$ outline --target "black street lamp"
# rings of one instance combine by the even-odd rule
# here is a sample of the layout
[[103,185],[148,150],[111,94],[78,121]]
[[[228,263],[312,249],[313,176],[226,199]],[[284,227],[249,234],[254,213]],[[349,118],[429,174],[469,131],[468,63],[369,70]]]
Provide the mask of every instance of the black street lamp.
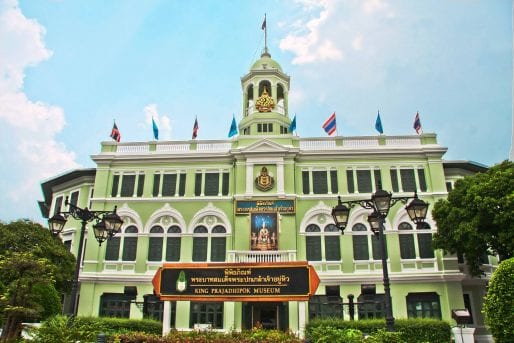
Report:
[[116,214],[116,205],[113,211],[92,211],[87,208],[82,209],[73,204],[68,201],[66,196],[65,205],[69,207],[69,212],[62,212],[56,213],[53,217],[48,220],[49,224],[49,228],[53,235],[57,236],[63,229],[69,216],[81,221],[81,229],[79,239],[79,244],[76,259],[76,265],[71,290],[69,306],[66,314],[73,316],[77,314],[78,303],[79,273],[82,262],[83,245],[86,226],[88,222],[96,221],[93,227],[95,237],[100,245],[107,239],[120,232],[121,227],[123,223],[122,219]]
[[394,331],[394,321],[390,289],[390,282],[387,263],[387,251],[384,233],[384,223],[391,207],[400,202],[407,204],[408,200],[413,199],[405,208],[411,220],[417,225],[423,223],[426,218],[428,208],[428,204],[417,197],[417,193],[412,197],[394,197],[388,192],[380,189],[371,195],[371,199],[342,202],[340,196],[338,196],[338,203],[332,210],[332,216],[336,225],[343,234],[348,222],[350,210],[353,206],[358,205],[366,209],[370,209],[373,211],[368,216],[368,221],[374,234],[377,235],[380,242],[382,267],[383,271],[383,281],[385,297],[385,314],[386,326],[388,331]]

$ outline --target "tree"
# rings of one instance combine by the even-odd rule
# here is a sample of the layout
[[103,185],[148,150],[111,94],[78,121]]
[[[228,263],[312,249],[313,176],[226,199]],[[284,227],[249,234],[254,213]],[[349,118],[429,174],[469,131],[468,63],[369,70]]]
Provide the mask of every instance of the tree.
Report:
[[486,317],[486,323],[489,327],[496,342],[501,343],[513,342],[514,338],[514,289],[512,286],[514,283],[514,257],[500,263],[498,269],[494,272],[489,284],[488,291],[484,301],[483,310]]
[[21,322],[28,320],[43,319],[59,310],[59,303],[54,303],[58,299],[58,294],[67,292],[70,287],[75,265],[75,259],[58,238],[53,237],[50,232],[39,224],[26,220],[18,220],[8,224],[0,223],[0,314],[3,320],[3,329],[0,341],[7,341],[16,338],[21,330]]
[[492,167],[486,173],[480,173],[458,180],[446,199],[437,201],[431,214],[437,223],[438,231],[434,236],[433,247],[442,249],[446,252],[464,255],[472,275],[477,276],[482,274],[480,267],[480,259],[485,253],[499,255],[501,259],[512,257],[514,252],[514,163],[510,161],[505,161]]

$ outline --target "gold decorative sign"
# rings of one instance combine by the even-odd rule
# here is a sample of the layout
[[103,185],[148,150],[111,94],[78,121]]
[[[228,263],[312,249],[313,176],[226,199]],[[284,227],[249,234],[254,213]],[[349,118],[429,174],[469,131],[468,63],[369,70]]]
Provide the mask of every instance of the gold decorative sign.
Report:
[[260,175],[255,179],[256,186],[259,190],[263,191],[267,191],[273,188],[274,182],[274,178],[269,175],[266,167],[262,167]]
[[219,263],[174,263],[164,264],[156,273],[152,281],[155,293],[163,300],[220,301],[304,301],[314,294],[320,282],[319,278],[314,268],[303,261],[289,262],[262,264],[238,263],[239,264]]
[[252,213],[270,213],[293,214],[295,213],[295,201],[286,199],[280,200],[262,199],[264,200],[236,200],[235,205],[235,213],[240,215]]

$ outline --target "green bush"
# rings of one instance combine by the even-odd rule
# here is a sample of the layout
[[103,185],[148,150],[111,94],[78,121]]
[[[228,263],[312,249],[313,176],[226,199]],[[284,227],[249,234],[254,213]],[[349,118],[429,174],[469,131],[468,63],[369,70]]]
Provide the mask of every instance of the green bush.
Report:
[[[401,333],[399,339],[411,343],[423,343],[427,342],[434,343],[439,343],[450,342],[451,338],[451,328],[449,323],[440,320],[430,319],[397,319],[395,322],[395,331]],[[385,320],[369,320],[345,321],[338,318],[329,318],[327,319],[315,319],[309,322],[306,328],[306,336],[312,342],[316,342],[316,338],[311,336],[311,332],[316,328],[321,327],[318,331],[322,332],[328,328],[332,328],[340,330],[355,329],[359,330],[365,334],[374,336],[377,332],[379,337],[386,334],[378,332],[385,329]],[[391,342],[395,342],[393,338],[391,338]]]
[[483,304],[483,311],[485,315],[485,322],[489,327],[496,343],[501,343],[514,342],[514,278],[514,257],[501,262],[498,268],[494,273],[489,283],[488,291]]
[[50,318],[42,324],[40,328],[34,330],[33,332],[36,343],[49,343],[60,342],[64,343],[80,341],[85,342],[96,341],[97,334],[102,332],[108,335],[122,334],[134,332],[141,332],[147,334],[161,335],[162,331],[162,323],[151,320],[134,320],[122,318],[90,317],[79,317],[71,318],[64,316],[56,316]]
[[276,330],[257,330],[227,333],[212,331],[182,331],[172,330],[165,338],[158,335],[147,335],[139,333],[134,333],[109,336],[108,341],[110,343],[179,343],[183,342],[192,343],[202,343],[206,342],[213,343],[299,343],[304,342],[292,334]]

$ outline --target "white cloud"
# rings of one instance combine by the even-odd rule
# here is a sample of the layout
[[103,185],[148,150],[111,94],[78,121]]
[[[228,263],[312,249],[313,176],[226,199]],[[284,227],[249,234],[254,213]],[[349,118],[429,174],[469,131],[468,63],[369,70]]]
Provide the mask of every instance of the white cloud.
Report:
[[152,118],[154,119],[158,127],[159,131],[159,139],[167,139],[167,140],[171,139],[171,121],[168,115],[159,115],[156,104],[149,104],[143,108],[145,116],[145,121],[149,128],[152,129]]
[[42,197],[39,184],[43,179],[65,170],[78,167],[74,153],[67,150],[65,146],[56,140],[56,136],[65,126],[65,117],[62,108],[29,99],[23,91],[23,84],[26,68],[33,66],[51,57],[52,52],[46,48],[44,42],[45,28],[36,21],[26,18],[21,11],[16,0],[0,0],[0,136],[9,141],[9,144],[3,144],[0,149],[2,155],[2,183],[1,188],[5,190],[5,196],[0,199],[7,202],[1,205],[10,220],[19,217],[38,217],[38,212],[28,210],[36,207],[36,201]]
[[322,1],[304,0],[299,2],[303,7],[303,11],[307,12],[316,11],[320,11],[315,17],[309,20],[297,20],[290,25],[294,31],[282,39],[279,46],[281,50],[293,52],[296,56],[291,63],[296,64],[302,64],[328,60],[340,60],[343,56],[343,52],[331,40],[320,33],[322,27],[331,14],[331,8],[328,1]]
[[352,45],[353,49],[357,51],[362,50],[363,46],[363,36],[360,34],[356,35],[352,41]]

